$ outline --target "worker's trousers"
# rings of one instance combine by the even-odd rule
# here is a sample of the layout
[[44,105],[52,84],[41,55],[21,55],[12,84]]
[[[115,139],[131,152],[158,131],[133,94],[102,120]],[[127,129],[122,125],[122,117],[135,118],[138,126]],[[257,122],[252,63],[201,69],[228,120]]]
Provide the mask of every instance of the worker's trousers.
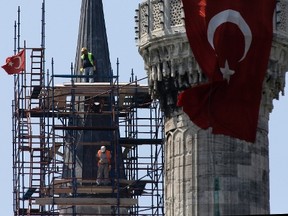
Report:
[[106,162],[105,164],[99,164],[98,166],[97,179],[97,183],[100,184],[108,185],[109,183],[109,166]]
[[85,77],[83,78],[83,82],[88,82],[93,83],[94,81],[94,68],[92,67],[85,67],[87,68],[83,68]]

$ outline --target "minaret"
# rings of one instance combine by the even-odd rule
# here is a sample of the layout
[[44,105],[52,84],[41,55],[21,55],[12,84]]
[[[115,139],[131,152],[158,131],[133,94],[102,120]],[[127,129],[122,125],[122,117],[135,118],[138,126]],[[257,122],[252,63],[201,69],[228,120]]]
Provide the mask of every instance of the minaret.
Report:
[[97,68],[95,76],[95,82],[109,82],[112,76],[112,72],[109,54],[108,42],[106,32],[105,21],[104,17],[102,0],[82,0],[80,15],[79,28],[78,39],[76,52],[75,65],[75,72],[79,74],[80,65],[81,47],[87,47],[90,52],[94,54],[97,64]]
[[[105,145],[108,150],[112,151],[111,147],[113,143],[115,136],[113,129],[109,130],[97,130],[93,129],[87,130],[87,127],[93,128],[97,127],[108,128],[113,126],[111,110],[112,98],[108,96],[95,96],[81,96],[75,99],[77,105],[74,109],[86,114],[80,114],[80,118],[76,119],[70,119],[71,125],[76,125],[84,128],[82,131],[72,134],[68,132],[68,138],[72,137],[74,144],[71,148],[67,147],[65,152],[66,156],[66,164],[68,164],[64,171],[63,176],[86,180],[90,181],[96,185],[97,170],[96,155],[102,144]],[[80,66],[81,48],[86,47],[94,56],[96,60],[96,71],[94,75],[94,83],[85,83],[76,78],[75,83],[81,82],[81,86],[97,88],[96,82],[106,82],[108,86],[112,81],[112,72],[109,54],[105,23],[102,0],[82,0],[79,25],[78,43],[77,44],[74,72],[75,75],[80,75]],[[97,204],[89,205],[76,206],[60,211],[64,215],[68,214],[75,215],[109,215],[113,213],[113,209],[108,205],[102,206]],[[103,103],[102,111],[109,114],[98,114],[86,112],[88,106],[95,102]],[[101,195],[82,194],[83,197],[109,198],[109,195]],[[126,214],[126,210],[122,209],[121,212]],[[72,169],[70,164],[75,164]],[[78,146],[73,148],[73,146]]]
[[[162,108],[165,113],[165,134],[166,138],[165,147],[165,216],[175,215],[200,216],[269,214],[270,210],[269,201],[269,150],[268,131],[269,115],[273,108],[273,99],[278,98],[279,92],[284,90],[285,76],[288,66],[284,58],[288,54],[287,41],[283,40],[287,24],[285,11],[277,11],[277,21],[282,21],[282,25],[275,22],[275,33],[266,77],[263,86],[263,94],[260,108],[256,142],[252,144],[241,140],[222,135],[213,135],[210,130],[200,129],[190,121],[188,117],[180,108],[176,107],[177,95],[180,90],[202,82],[202,75],[190,49],[186,34],[183,20],[184,16],[181,0],[143,0],[136,12],[136,38],[138,42],[139,51],[144,60],[147,73],[151,96],[161,101]],[[279,1],[279,8],[286,8],[288,1],[284,0]]]

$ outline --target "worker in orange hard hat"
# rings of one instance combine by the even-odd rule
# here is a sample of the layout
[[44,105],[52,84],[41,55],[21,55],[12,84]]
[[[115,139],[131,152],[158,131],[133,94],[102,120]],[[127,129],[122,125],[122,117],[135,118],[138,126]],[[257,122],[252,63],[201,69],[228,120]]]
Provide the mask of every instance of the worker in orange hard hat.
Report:
[[107,151],[105,146],[101,146],[100,151],[99,149],[96,156],[98,167],[96,184],[99,185],[109,185],[110,182],[109,177],[109,172],[111,168],[111,154],[109,150],[108,149]]
[[90,82],[90,83],[94,82],[94,73],[96,70],[96,62],[94,56],[90,51],[89,53],[86,47],[83,47],[81,50],[81,63],[80,72],[83,73],[84,73],[85,77],[83,80],[85,82]]

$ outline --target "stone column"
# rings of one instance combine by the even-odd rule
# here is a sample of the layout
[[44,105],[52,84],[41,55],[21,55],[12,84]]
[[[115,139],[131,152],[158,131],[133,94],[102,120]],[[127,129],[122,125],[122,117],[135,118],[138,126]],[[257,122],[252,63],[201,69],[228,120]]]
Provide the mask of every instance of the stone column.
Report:
[[269,154],[268,129],[269,115],[273,107],[272,102],[274,98],[278,98],[279,91],[283,91],[285,80],[285,73],[287,69],[287,61],[283,60],[287,53],[287,44],[281,40],[274,40],[266,78],[263,84],[263,96],[260,108],[256,143],[250,143],[223,135],[212,135],[210,129],[202,130],[192,123],[182,109],[176,106],[177,94],[187,87],[199,84],[205,80],[194,58],[187,40],[184,26],[182,5],[180,0],[143,0],[136,12],[136,37],[140,53],[144,60],[152,98],[160,100],[162,109],[165,114],[165,132],[166,136],[165,151],[165,216],[172,216],[176,215],[199,216],[269,214]]

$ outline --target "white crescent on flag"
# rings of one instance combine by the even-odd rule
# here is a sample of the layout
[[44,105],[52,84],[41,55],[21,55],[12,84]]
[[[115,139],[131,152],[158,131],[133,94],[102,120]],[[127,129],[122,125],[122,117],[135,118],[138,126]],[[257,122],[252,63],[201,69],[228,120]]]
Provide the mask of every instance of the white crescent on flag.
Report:
[[19,63],[17,67],[15,65],[14,68],[18,70],[19,69],[20,69],[22,63],[21,58],[20,56],[17,56],[14,58],[19,60]]
[[222,24],[227,23],[225,22],[230,22],[238,26],[242,33],[243,33],[245,40],[245,46],[244,53],[242,57],[239,61],[239,62],[243,60],[245,58],[248,51],[251,45],[252,39],[252,33],[248,25],[239,12],[234,10],[229,9],[221,12],[217,14],[210,20],[209,25],[208,23],[207,34],[208,40],[213,49],[215,49],[213,40],[216,29]]

